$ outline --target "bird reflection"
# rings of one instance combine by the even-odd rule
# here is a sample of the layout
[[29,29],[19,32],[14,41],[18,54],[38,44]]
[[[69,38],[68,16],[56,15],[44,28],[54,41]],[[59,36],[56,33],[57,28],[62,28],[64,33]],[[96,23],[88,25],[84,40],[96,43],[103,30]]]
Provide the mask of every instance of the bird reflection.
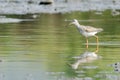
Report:
[[98,51],[91,52],[89,51],[85,51],[83,54],[77,57],[74,58],[78,59],[72,64],[71,65],[72,68],[74,69],[78,69],[78,67],[79,65],[84,63],[88,63],[101,58],[101,57],[97,55],[97,53]]

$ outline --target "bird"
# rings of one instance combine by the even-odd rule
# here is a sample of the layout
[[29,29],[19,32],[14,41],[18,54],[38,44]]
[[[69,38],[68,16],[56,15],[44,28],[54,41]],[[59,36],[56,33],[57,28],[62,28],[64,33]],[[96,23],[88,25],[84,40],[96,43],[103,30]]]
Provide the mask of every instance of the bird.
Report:
[[96,34],[104,30],[101,28],[97,28],[90,26],[86,26],[79,24],[78,20],[76,19],[75,19],[68,25],[74,24],[77,28],[80,33],[86,38],[86,47],[88,50],[88,37],[94,36],[96,38],[97,48],[96,50],[98,50],[98,45],[99,41],[98,40],[98,36]]

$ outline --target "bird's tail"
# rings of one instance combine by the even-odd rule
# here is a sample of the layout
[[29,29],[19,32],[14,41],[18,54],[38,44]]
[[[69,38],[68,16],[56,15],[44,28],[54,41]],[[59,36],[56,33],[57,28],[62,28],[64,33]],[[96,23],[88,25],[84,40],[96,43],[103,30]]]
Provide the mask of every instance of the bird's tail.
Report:
[[100,32],[104,30],[102,28],[98,28],[98,32]]

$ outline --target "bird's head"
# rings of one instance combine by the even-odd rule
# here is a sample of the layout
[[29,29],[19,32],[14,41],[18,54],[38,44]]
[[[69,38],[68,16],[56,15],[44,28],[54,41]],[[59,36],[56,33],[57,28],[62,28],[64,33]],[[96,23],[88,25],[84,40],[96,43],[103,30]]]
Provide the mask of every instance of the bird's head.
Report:
[[79,23],[77,19],[73,19],[71,23],[69,25],[75,24],[75,25]]

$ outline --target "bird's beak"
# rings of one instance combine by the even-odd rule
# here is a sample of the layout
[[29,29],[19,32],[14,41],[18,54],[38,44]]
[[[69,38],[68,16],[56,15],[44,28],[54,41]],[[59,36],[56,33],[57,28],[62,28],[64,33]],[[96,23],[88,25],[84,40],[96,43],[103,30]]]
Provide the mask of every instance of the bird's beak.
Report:
[[67,25],[72,25],[73,23],[72,22]]
[[67,25],[69,26],[75,24],[72,22]]

